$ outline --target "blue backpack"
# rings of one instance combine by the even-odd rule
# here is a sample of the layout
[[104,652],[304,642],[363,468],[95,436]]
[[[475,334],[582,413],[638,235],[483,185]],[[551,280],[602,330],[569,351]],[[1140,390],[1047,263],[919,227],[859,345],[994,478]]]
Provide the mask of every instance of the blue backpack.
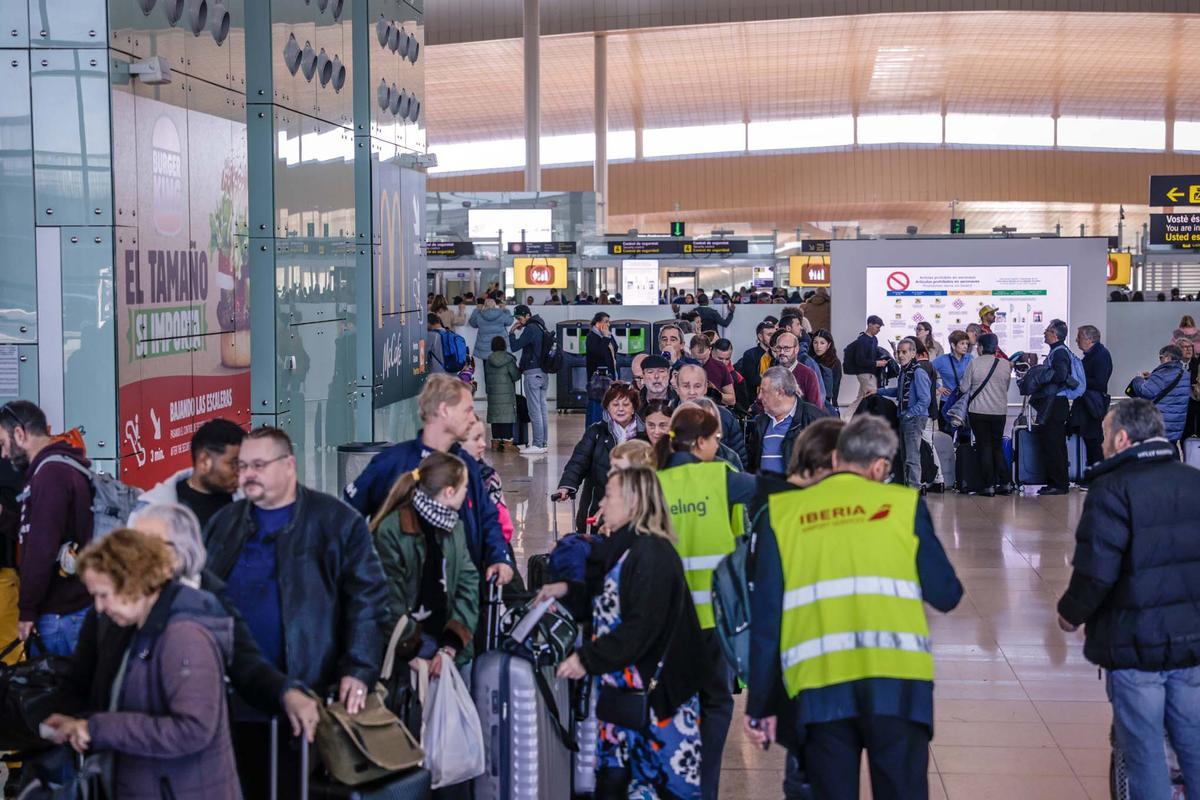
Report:
[[1082,396],[1086,389],[1086,377],[1081,359],[1069,348],[1065,348],[1070,358],[1071,366],[1071,375],[1064,389],[1057,393],[1062,396],[1072,401]]
[[462,371],[468,362],[469,352],[465,339],[453,330],[441,329],[440,334],[442,353],[442,367],[447,373],[456,374]]

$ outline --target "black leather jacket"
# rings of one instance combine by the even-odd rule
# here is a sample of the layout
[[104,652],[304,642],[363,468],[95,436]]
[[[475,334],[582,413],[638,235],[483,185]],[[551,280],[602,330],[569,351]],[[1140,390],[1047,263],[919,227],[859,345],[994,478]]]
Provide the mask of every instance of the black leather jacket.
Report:
[[[290,523],[277,536],[278,577],[284,624],[284,650],[288,675],[322,694],[344,677],[351,676],[371,687],[378,678],[385,639],[383,624],[389,591],[365,519],[339,499],[298,485],[296,507]],[[208,569],[226,581],[256,523],[251,502],[240,499],[213,516],[205,532]]]

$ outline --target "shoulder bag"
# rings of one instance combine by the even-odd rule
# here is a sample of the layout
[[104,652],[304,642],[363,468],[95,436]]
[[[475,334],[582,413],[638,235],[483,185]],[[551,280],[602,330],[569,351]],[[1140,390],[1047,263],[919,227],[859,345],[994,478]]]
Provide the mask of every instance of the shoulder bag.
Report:
[[672,627],[666,645],[649,682],[641,689],[601,685],[596,706],[596,719],[621,727],[637,731],[645,731],[651,723],[651,705],[650,696],[656,688],[677,629],[679,625],[679,618],[682,614],[682,604],[677,604],[676,622]]

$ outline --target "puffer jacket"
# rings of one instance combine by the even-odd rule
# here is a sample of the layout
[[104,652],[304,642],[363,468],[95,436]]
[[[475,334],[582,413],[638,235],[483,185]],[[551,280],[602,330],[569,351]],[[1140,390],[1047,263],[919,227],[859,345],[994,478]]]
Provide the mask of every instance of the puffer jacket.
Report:
[[499,307],[492,308],[478,307],[472,311],[468,320],[469,326],[478,330],[475,342],[475,346],[472,352],[477,358],[492,352],[492,339],[498,336],[504,339],[507,346],[508,338],[508,329],[514,321],[512,313],[507,308]]
[[1157,671],[1200,666],[1200,538],[1196,534],[1196,520],[1200,518],[1200,470],[1179,463],[1175,447],[1162,438],[1143,442],[1095,465],[1076,535],[1072,574],[1068,588],[1058,604],[1058,611],[1068,622],[1087,625],[1084,652],[1089,661],[1107,669],[1133,669]]
[[510,424],[516,421],[516,383],[521,377],[515,356],[506,351],[497,351],[489,354],[484,362],[484,373],[486,384],[487,407],[486,420],[489,424]]
[[1188,402],[1190,398],[1190,389],[1189,376],[1185,371],[1181,362],[1172,361],[1158,366],[1148,378],[1134,377],[1130,385],[1134,396],[1154,401],[1170,387],[1170,391],[1155,403],[1164,418],[1166,437],[1170,442],[1175,442],[1182,438],[1187,417]]
[[[583,532],[588,530],[586,519],[595,514],[605,493],[610,465],[610,454],[617,443],[605,411],[604,419],[589,426],[585,431],[581,440],[576,444],[559,481],[559,487],[570,489],[577,492],[576,531]],[[642,421],[638,419],[639,432],[635,438],[644,439],[646,435],[642,431]]]
[[115,796],[132,800],[172,797],[182,800],[236,800],[241,797],[234,760],[224,686],[224,669],[233,654],[233,623],[219,602],[209,593],[172,583],[162,592],[145,625],[133,635],[127,669],[121,685],[116,710],[93,714],[87,722],[94,749],[115,751]]

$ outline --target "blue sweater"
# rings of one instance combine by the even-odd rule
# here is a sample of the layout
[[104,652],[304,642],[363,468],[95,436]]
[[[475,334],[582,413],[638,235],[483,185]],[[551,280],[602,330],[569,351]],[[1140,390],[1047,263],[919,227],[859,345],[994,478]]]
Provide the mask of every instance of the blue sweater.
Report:
[[[784,579],[780,551],[770,519],[768,504],[764,503],[754,511],[752,525],[755,537],[754,589],[751,596],[751,643],[747,713],[752,718],[758,719],[779,714],[788,699],[783,682],[779,642],[783,611]],[[933,682],[882,678],[855,681],[804,691],[796,698],[799,721],[804,725],[865,716],[894,716],[933,727]],[[918,502],[914,523],[914,534],[918,539],[916,565],[924,601],[939,611],[948,612],[957,606],[963,594],[963,588],[937,536],[923,497]]]
[[[499,522],[498,509],[484,486],[478,463],[456,443],[449,451],[467,464],[469,478],[467,500],[459,511],[472,559],[481,572],[491,565],[499,563],[512,565],[512,559]],[[344,489],[344,500],[365,516],[370,517],[381,507],[392,487],[402,474],[417,468],[423,459],[432,451],[424,445],[419,431],[417,439],[394,445],[376,455],[356,480]]]
[[960,359],[956,358],[949,352],[933,359],[932,364],[940,377],[944,388],[948,390],[953,391],[957,389],[962,378],[966,375],[967,369],[973,358],[972,354],[968,353]]

